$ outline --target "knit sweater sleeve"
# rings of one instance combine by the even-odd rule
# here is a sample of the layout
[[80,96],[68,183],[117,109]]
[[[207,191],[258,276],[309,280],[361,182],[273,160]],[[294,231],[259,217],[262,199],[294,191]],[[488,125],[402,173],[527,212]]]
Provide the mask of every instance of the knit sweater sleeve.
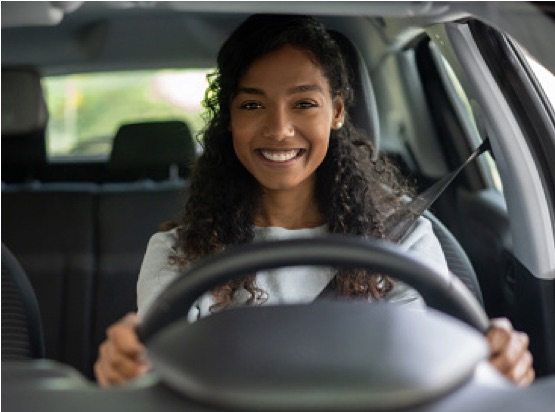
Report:
[[177,233],[175,229],[169,231],[156,233],[150,239],[142,263],[137,284],[137,303],[139,316],[142,317],[150,308],[156,299],[160,294],[180,273],[178,265],[169,263],[169,258],[173,252],[174,247],[177,239]]

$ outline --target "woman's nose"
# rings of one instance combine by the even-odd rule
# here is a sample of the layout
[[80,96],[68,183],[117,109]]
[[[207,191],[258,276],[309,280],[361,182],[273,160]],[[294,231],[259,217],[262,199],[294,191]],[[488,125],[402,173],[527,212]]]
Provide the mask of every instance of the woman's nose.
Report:
[[278,110],[272,110],[267,112],[263,133],[265,137],[271,137],[280,140],[285,138],[294,136],[295,131],[293,123],[285,111],[277,109]]

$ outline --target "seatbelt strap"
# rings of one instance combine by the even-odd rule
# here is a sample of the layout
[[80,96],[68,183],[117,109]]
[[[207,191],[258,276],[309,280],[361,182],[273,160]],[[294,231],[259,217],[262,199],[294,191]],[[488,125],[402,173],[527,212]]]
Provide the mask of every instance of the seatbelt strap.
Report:
[[388,220],[394,220],[399,222],[389,230],[389,239],[394,242],[398,243],[402,243],[405,239],[418,219],[433,203],[443,192],[447,187],[467,165],[487,150],[492,150],[488,136],[482,142],[470,155],[464,163],[420,194],[416,196],[392,215]]
[[[491,151],[491,145],[487,135],[480,145],[474,150],[463,164],[421,193],[405,204],[388,218],[389,222],[398,221],[389,231],[389,239],[396,243],[402,243],[408,235],[418,219],[444,191],[447,187],[464,168],[471,162],[487,150]],[[316,298],[316,300],[329,297],[335,293],[333,289],[333,278]],[[386,232],[388,231],[386,221]]]

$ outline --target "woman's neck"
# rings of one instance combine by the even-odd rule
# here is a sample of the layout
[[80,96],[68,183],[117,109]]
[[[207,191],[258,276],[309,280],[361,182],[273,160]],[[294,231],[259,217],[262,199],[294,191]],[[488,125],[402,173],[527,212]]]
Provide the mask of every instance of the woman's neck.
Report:
[[255,218],[255,225],[263,227],[275,226],[290,229],[294,229],[311,228],[320,226],[326,222],[317,204],[313,191],[309,190],[303,190],[275,191],[263,190],[261,197],[261,206]]

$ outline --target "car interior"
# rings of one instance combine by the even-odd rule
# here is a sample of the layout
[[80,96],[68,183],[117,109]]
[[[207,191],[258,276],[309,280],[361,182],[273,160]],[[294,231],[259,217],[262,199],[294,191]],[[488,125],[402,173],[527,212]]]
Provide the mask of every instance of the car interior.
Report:
[[[282,2],[36,2],[32,11],[26,2],[2,2],[2,388],[12,390],[7,402],[19,411],[43,405],[61,411],[96,407],[175,410],[494,410],[547,410],[555,385],[555,176],[555,107],[541,91],[525,56],[537,45],[518,31],[513,38],[504,32],[515,14],[531,16],[546,33],[555,33],[555,23],[547,11],[525,3],[505,13],[503,7],[442,5],[431,2]],[[263,328],[262,320],[246,308],[223,312],[194,327],[185,327],[176,312],[151,314],[142,333],[152,339],[152,354],[159,371],[122,390],[104,392],[95,385],[93,365],[108,326],[136,308],[136,282],[149,238],[167,222],[178,220],[187,199],[191,169],[202,148],[197,141],[200,129],[187,119],[176,115],[136,118],[120,123],[108,138],[109,150],[103,156],[52,155],[52,124],[55,120],[46,85],[48,80],[94,73],[164,69],[213,69],[218,48],[233,29],[252,12],[315,13],[341,47],[351,75],[356,100],[349,115],[355,125],[365,130],[382,156],[394,160],[420,194],[459,167],[486,137],[492,148],[464,167],[425,213],[441,243],[450,271],[459,279],[447,288],[450,299],[434,297],[443,286],[422,285],[429,306],[442,310],[458,301],[458,280],[464,285],[464,303],[450,312],[461,319],[469,317],[486,329],[485,318],[505,317],[529,335],[537,381],[522,395],[477,364],[487,356],[483,341],[458,329],[442,317],[398,313],[396,308],[381,308],[368,313],[358,305],[268,308],[265,314],[275,328]],[[225,278],[202,266],[189,283],[179,282],[166,298],[186,314],[187,293],[201,293]],[[387,337],[370,335],[357,327],[352,339],[344,339],[345,318],[360,322],[378,322],[386,316],[403,324]],[[346,245],[313,242],[314,257],[308,244],[298,244],[313,265],[347,255]],[[412,276],[401,264],[403,257],[378,246],[370,255],[384,267],[397,266],[401,276]],[[380,354],[394,347],[400,357],[356,359],[370,340]],[[326,344],[297,340],[284,332],[308,324],[308,338],[331,337]],[[231,374],[247,361],[243,356],[257,352],[267,367],[244,368],[239,376]],[[334,362],[338,347],[350,347],[354,356],[341,358],[351,370]],[[233,266],[233,256],[222,256],[221,266],[241,274],[246,268]],[[418,347],[429,345],[430,351],[423,355],[406,348],[412,338]],[[59,381],[58,390],[48,391],[39,383]],[[353,378],[378,369],[363,385]],[[103,112],[117,111],[108,100],[101,102]],[[233,334],[225,328],[226,322],[242,325]],[[31,372],[24,366],[36,359],[55,363],[36,363]],[[286,262],[286,256],[268,251],[272,259]],[[163,330],[162,324],[182,325],[182,329]],[[254,248],[244,253],[263,256],[266,251]],[[398,372],[396,362],[406,363],[409,371]],[[236,349],[237,357],[225,356],[227,347]],[[466,310],[476,306],[480,314],[467,316]],[[446,342],[429,342],[441,332]],[[311,386],[321,370],[318,390]],[[544,64],[548,67],[555,59],[553,51]],[[425,271],[414,261],[413,272]],[[187,368],[190,376],[175,371]],[[367,264],[362,252],[359,264]]]

